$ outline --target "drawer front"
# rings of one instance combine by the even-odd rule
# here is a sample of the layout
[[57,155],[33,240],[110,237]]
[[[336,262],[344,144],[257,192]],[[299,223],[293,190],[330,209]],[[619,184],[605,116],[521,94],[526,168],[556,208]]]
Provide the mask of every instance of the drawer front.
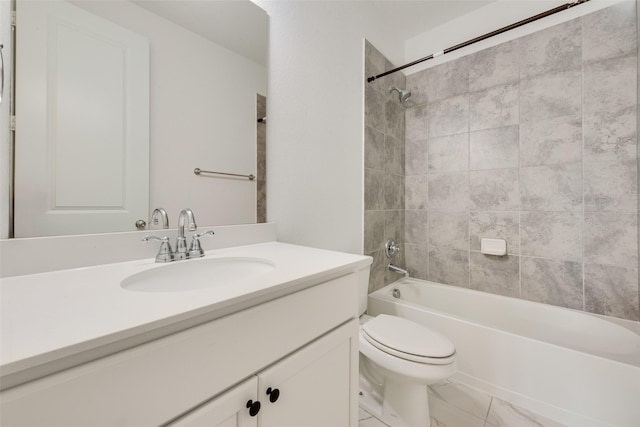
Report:
[[4,391],[0,395],[0,424],[7,427],[45,425],[50,426],[89,425],[93,427],[105,426],[142,426],[163,424],[248,377],[344,322],[357,316],[357,282],[355,273],[344,276],[158,340]]

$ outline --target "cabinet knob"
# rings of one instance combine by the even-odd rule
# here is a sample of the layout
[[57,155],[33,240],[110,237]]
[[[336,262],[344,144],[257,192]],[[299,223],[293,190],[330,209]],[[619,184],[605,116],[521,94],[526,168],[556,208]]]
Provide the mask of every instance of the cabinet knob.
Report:
[[259,401],[255,401],[249,400],[245,406],[249,409],[249,413],[251,417],[253,417],[257,415],[260,410],[261,405]]
[[278,388],[272,389],[270,386],[265,393],[269,396],[269,399],[271,403],[275,403],[278,400],[280,392]]

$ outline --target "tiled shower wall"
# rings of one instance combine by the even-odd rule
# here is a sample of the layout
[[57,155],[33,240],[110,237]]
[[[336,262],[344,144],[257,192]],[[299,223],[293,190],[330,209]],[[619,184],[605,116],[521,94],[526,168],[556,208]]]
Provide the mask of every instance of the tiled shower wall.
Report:
[[[365,83],[365,206],[364,221],[365,227],[364,252],[374,258],[370,276],[370,291],[378,289],[386,284],[396,280],[399,276],[386,270],[388,262],[384,254],[384,245],[387,239],[394,239],[397,244],[401,246],[404,240],[404,200],[405,116],[404,109],[400,104],[397,91],[389,94],[388,90],[391,85],[404,90],[406,81],[403,73],[396,73],[370,83]],[[394,67],[391,63],[369,43],[365,41],[365,76],[376,75]],[[393,261],[399,265],[404,265],[403,250]]]
[[[635,2],[626,2],[408,76],[406,82],[412,96],[406,114],[405,163],[405,220],[404,249],[405,263],[413,277],[627,319],[640,321],[638,241],[638,161],[637,127],[638,115],[638,51]],[[388,158],[381,156],[381,133],[387,132],[390,116],[378,107],[385,102],[383,88],[367,84],[365,160],[365,252],[375,256],[370,289],[383,286],[380,242],[387,236],[384,219],[397,210],[387,210],[384,188]],[[480,254],[481,237],[504,238],[507,242],[508,256],[498,257]],[[376,74],[370,70],[380,54],[367,46],[367,75]],[[388,275],[386,282],[397,279]]]
[[[637,59],[638,55],[635,2],[626,2],[406,77],[414,105],[406,114],[406,263],[412,274],[418,278],[633,320],[639,320],[638,243]],[[505,238],[509,255],[500,258],[479,253],[481,237]]]

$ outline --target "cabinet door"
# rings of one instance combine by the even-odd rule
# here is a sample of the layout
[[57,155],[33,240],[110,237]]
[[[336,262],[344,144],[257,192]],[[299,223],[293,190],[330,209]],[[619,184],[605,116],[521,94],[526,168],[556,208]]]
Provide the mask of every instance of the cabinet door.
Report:
[[188,413],[174,422],[169,424],[168,427],[257,427],[257,418],[256,414],[250,416],[250,411],[247,407],[248,401],[256,402],[256,390],[258,381],[256,377],[252,377],[251,379],[239,385]]
[[258,375],[258,399],[263,403],[259,416],[260,427],[281,427],[286,426],[309,427],[345,427],[357,425],[357,361],[358,351],[357,342],[358,320],[352,321],[315,341]]

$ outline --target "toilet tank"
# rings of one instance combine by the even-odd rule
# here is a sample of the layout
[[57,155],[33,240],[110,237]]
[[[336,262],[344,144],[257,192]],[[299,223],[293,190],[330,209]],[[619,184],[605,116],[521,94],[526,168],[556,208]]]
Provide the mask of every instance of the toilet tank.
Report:
[[356,272],[358,283],[358,297],[359,307],[358,314],[359,316],[365,313],[367,308],[368,289],[369,285],[370,266],[357,271]]

